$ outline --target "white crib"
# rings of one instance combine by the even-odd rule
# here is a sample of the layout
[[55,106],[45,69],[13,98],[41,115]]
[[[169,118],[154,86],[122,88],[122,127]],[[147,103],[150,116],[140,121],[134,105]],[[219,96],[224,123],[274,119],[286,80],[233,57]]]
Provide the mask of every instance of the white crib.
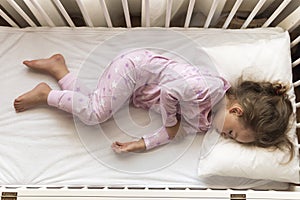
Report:
[[[300,62],[299,52],[300,30],[300,0],[164,0],[158,1],[146,0],[23,0],[0,0],[0,22],[2,27],[12,27],[13,30],[24,29],[28,31],[38,30],[47,31],[49,27],[63,27],[67,26],[69,31],[77,31],[84,27],[89,27],[93,30],[99,27],[106,27],[106,32],[122,29],[129,30],[137,28],[150,28],[159,27],[166,30],[177,26],[183,29],[189,29],[200,32],[209,29],[243,29],[275,27],[280,27],[289,32],[291,39],[292,65],[293,69],[295,93],[299,95],[297,88],[300,84],[299,78],[300,74],[296,68]],[[252,189],[222,189],[173,186],[151,187],[144,186],[110,185],[23,185],[13,184],[0,186],[3,200],[14,199],[24,200],[33,199],[45,200],[50,199],[125,199],[223,199],[230,199],[234,200],[251,199],[255,200],[264,199],[277,199],[296,200],[300,199],[300,185],[291,183],[288,189],[283,191],[278,190]],[[295,107],[300,108],[299,101]],[[298,121],[297,126],[299,131],[300,125]]]

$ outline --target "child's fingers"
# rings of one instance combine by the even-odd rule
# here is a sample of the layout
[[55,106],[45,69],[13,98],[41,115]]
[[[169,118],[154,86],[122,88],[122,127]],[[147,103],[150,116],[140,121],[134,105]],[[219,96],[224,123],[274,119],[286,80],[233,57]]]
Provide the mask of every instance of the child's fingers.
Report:
[[125,147],[124,149],[124,144],[120,142],[117,141],[115,142],[111,145],[111,148],[117,153],[127,152],[126,151]]
[[112,145],[112,150],[117,153],[121,153],[122,152],[119,147],[113,146]]
[[119,146],[124,146],[125,143],[119,142],[120,141],[115,141],[115,144]]

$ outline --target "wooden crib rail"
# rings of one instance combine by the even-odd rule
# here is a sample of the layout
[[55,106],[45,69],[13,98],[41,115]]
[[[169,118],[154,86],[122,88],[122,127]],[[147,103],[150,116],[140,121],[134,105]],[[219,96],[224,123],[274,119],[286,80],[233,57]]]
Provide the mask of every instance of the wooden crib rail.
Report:
[[[126,0],[120,0],[119,4],[119,13],[112,13],[111,3],[116,1],[99,0],[91,1],[78,0],[68,1],[70,5],[66,5],[66,1],[60,0],[25,0],[21,1],[13,0],[4,0],[0,2],[0,14],[2,21],[2,25],[17,27],[27,27],[48,26],[52,27],[57,26],[65,26],[76,27],[80,26],[99,27],[99,26],[111,28],[116,27],[125,27],[129,28],[136,27],[151,27],[156,25],[151,23],[151,17],[150,0],[140,0],[140,9],[139,16],[136,16],[130,8],[130,1]],[[195,26],[201,28],[235,28],[244,29],[244,28],[277,26],[281,27],[297,37],[291,42],[291,48],[297,49],[299,45],[300,4],[300,0],[269,0],[275,2],[267,4],[267,0],[259,0],[251,11],[249,10],[246,16],[242,18],[238,17],[242,11],[239,10],[245,2],[249,3],[249,0],[236,0],[230,9],[230,11],[226,11],[226,0],[212,0],[206,1],[207,14],[204,24]],[[176,23],[177,19],[172,19],[173,12],[172,8],[175,1],[171,0],[161,0],[166,3],[165,10],[165,22],[164,27],[168,28],[173,26],[177,26],[187,28],[195,25],[191,23],[192,17],[195,12],[199,12],[195,8],[199,1],[193,0],[184,1],[186,4],[186,14],[180,17],[184,19],[184,24]],[[116,15],[123,19],[124,23],[118,24],[118,26],[114,26],[114,22],[111,17]],[[299,54],[293,62],[292,65],[294,67],[300,64]],[[275,8],[273,4],[278,4]]]
[[[299,61],[300,59],[298,58],[297,60],[292,63],[293,69],[294,82],[293,84],[296,96],[296,105],[297,113],[296,111],[297,125],[297,131],[298,141],[300,141],[300,68]],[[298,146],[299,152],[300,154],[300,143]],[[292,45],[291,45],[292,47],[294,46]],[[298,42],[299,44],[299,41]]]
[[[68,26],[72,27],[81,26],[78,22],[79,17],[84,23],[84,26],[96,27],[97,26],[110,27],[115,27],[111,18],[115,13],[111,13],[113,9],[109,6],[112,1],[102,0],[92,1],[76,0],[70,1],[70,5],[66,6],[66,1],[58,0],[25,0],[21,1],[13,0],[3,0],[0,4],[0,15],[9,26],[17,27],[54,26]],[[241,29],[256,26],[262,27],[277,26],[283,27],[286,30],[292,30],[298,26],[300,22],[299,13],[300,15],[299,1],[295,0],[270,0],[275,2],[280,2],[275,9],[273,4],[267,4],[268,0],[258,0],[255,6],[239,24]],[[208,7],[205,22],[202,26],[204,28],[214,27],[223,28],[232,28],[233,20],[239,15],[241,6],[245,2],[249,3],[249,0],[236,0],[234,4],[229,12],[223,9],[227,7],[226,0],[211,0],[206,2],[204,6]],[[145,27],[156,26],[151,24],[151,17],[150,0],[140,0],[141,7],[140,11],[139,22],[135,25]],[[130,1],[126,0],[120,0],[119,5],[121,13],[117,13],[124,18],[124,23],[120,26],[129,28],[133,27],[133,22],[134,14],[131,13],[130,6]],[[180,26],[185,28],[190,27],[192,16],[197,11],[195,7],[199,1],[193,0],[187,0],[187,7],[184,23]],[[164,27],[169,27],[173,24],[179,26],[172,19],[172,6],[175,1],[171,0],[161,0],[166,3],[165,14],[165,22]],[[99,8],[98,12],[91,12],[92,8]],[[106,24],[100,23],[101,18]],[[272,13],[268,13],[267,10],[272,10]],[[257,19],[262,19],[258,24]],[[221,23],[216,23],[217,20]]]
[[84,200],[89,199],[101,200],[122,199],[126,200],[137,199],[157,200],[158,199],[179,199],[183,200],[202,199],[237,200],[245,200],[249,199],[256,200],[262,199],[267,200],[299,200],[299,191],[292,192],[288,191],[270,191],[240,190],[234,190],[230,189],[222,190],[214,190],[202,188],[180,188],[182,187],[175,188],[161,187],[157,188],[139,187],[114,187],[92,186],[49,186],[11,186],[9,187],[0,187],[2,194],[1,199],[13,200],[18,199],[44,200],[57,199],[63,200],[72,199]]

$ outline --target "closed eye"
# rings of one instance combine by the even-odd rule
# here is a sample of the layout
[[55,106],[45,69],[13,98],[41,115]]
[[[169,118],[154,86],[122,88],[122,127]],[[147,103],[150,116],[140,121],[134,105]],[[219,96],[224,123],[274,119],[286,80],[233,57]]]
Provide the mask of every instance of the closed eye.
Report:
[[228,133],[228,135],[232,138],[234,138],[233,133],[233,131],[231,129]]

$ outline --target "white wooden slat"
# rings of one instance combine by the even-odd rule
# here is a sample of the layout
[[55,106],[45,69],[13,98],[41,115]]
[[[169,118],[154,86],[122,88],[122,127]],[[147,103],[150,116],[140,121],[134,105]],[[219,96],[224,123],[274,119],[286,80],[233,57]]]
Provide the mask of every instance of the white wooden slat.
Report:
[[300,128],[300,123],[297,123],[296,126],[298,128]]
[[94,26],[91,19],[85,6],[83,0],[76,0],[77,4],[78,5],[81,12],[83,16],[85,22],[87,26],[91,27],[95,27]]
[[300,58],[299,58],[292,63],[292,67],[295,67],[300,64]]
[[291,48],[295,47],[298,43],[299,45],[300,39],[300,34],[296,39],[291,42]]
[[171,15],[173,0],[167,0],[166,11],[165,28],[166,26],[166,28],[170,27]]
[[259,1],[254,8],[244,23],[241,28],[242,29],[244,29],[248,27],[248,26],[256,15],[261,8],[264,4],[267,1],[265,0],[259,0]]
[[291,31],[295,28],[300,24],[300,6],[298,7],[290,14],[283,20],[276,26],[278,26],[286,30]]
[[297,102],[296,104],[296,108],[299,108],[300,106],[300,102]]
[[126,24],[127,27],[129,28],[133,27],[131,25],[130,13],[129,12],[128,0],[122,0],[123,11],[124,13]]
[[291,1],[292,0],[284,0],[280,5],[268,19],[262,26],[263,27],[268,27],[275,19],[283,10]]
[[222,28],[226,29],[229,25],[237,11],[241,4],[242,4],[243,0],[236,0],[236,1],[227,18],[225,22],[226,23],[224,23]]
[[61,0],[53,0],[53,1],[63,16],[65,20],[66,20],[70,27],[75,27],[75,25],[67,12],[60,1]]
[[40,14],[47,23],[49,26],[54,27],[55,25],[54,23],[45,11],[38,2],[37,0],[31,0],[32,3],[36,8]]
[[38,21],[40,24],[41,25],[46,25],[46,23],[41,15],[34,5],[32,4],[31,0],[23,0],[23,1],[30,10],[35,17]]
[[23,10],[14,0],[7,0],[7,1],[20,15],[31,27],[37,27],[37,26],[31,19]]
[[107,8],[107,6],[105,2],[105,0],[100,0],[100,4],[103,12],[104,14],[104,18],[105,16],[106,22],[108,27],[111,28],[113,27],[112,24],[111,18],[110,17],[109,12]]
[[296,87],[300,86],[300,80],[299,80],[293,83],[294,88],[295,87]]
[[143,0],[142,3],[142,5],[144,9],[142,9],[142,13],[143,11],[145,12],[144,15],[143,14],[141,15],[146,17],[145,18],[145,23],[146,21],[145,25],[146,27],[150,27],[150,4],[149,0]]
[[211,7],[211,8],[208,15],[204,25],[204,28],[208,28],[211,22],[215,12],[216,12],[216,7],[217,9],[218,3],[221,1],[219,0],[213,0]]
[[0,16],[8,23],[13,27],[20,27],[4,12],[1,8],[0,11]]
[[191,18],[195,4],[195,0],[190,0],[189,3],[189,4],[186,16],[184,27],[187,28],[188,28],[191,20]]

